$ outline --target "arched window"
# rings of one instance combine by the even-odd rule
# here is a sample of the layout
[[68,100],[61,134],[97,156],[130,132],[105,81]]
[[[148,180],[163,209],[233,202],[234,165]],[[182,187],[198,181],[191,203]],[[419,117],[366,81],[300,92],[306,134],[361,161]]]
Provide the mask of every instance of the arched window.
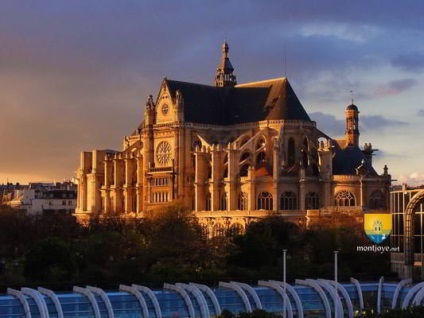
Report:
[[223,211],[227,210],[227,193],[225,192],[223,192],[221,196],[220,205],[220,210],[224,210]]
[[265,147],[266,143],[265,139],[264,138],[263,136],[262,138],[258,139],[256,144],[256,148],[257,150],[262,148]]
[[232,236],[242,235],[244,231],[243,225],[239,223],[235,223],[231,225],[229,230],[229,234]]
[[225,167],[223,174],[223,178],[228,178],[228,167]]
[[307,210],[318,209],[320,208],[320,202],[319,195],[316,193],[314,192],[310,192],[306,194],[305,199],[305,207]]
[[295,164],[295,142],[293,138],[290,138],[288,141],[288,155],[287,162],[288,166],[294,166]]
[[273,208],[273,199],[272,195],[268,192],[262,192],[258,195],[257,204],[257,209],[260,210],[272,210]]
[[371,193],[369,201],[369,208],[372,209],[384,209],[386,208],[385,197],[383,193],[379,190],[376,190]]
[[308,152],[309,148],[308,146],[308,142],[306,138],[304,138],[302,152],[302,164],[305,169],[308,167]]
[[240,163],[242,162],[249,159],[251,156],[250,152],[246,151],[248,152],[245,152],[241,155],[239,163],[240,161]]
[[240,192],[238,196],[238,210],[247,210],[248,208],[248,197],[247,193],[243,192]]
[[344,207],[345,206],[355,206],[356,204],[356,200],[354,195],[353,194],[353,193],[343,190],[341,191],[339,191],[335,196],[335,205],[338,206]]
[[297,197],[295,193],[290,191],[285,191],[287,192],[282,193],[280,199],[280,209],[283,210],[297,210]]
[[200,231],[201,239],[206,240],[207,240],[209,236],[209,232],[208,227],[207,225],[200,225]]
[[205,210],[207,211],[211,211],[211,195],[212,194],[208,193],[206,195]]
[[212,234],[213,237],[224,237],[225,235],[225,229],[224,225],[220,223],[216,223],[213,227]]
[[259,164],[265,161],[265,153],[266,152],[263,151],[259,152],[256,156],[256,164]]
[[249,164],[244,164],[240,169],[240,177],[244,177],[248,176],[248,174]]
[[207,169],[208,169],[208,177],[209,179],[212,178],[212,168],[209,162]]

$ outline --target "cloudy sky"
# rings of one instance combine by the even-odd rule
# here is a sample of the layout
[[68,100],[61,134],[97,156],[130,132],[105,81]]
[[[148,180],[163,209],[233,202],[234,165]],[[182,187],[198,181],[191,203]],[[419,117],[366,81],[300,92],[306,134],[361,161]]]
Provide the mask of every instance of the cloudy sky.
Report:
[[142,119],[147,94],[156,95],[163,77],[180,80],[211,84],[219,60],[221,43],[226,38],[230,46],[230,56],[239,83],[276,77],[287,76],[302,103],[321,130],[335,138],[344,134],[344,109],[350,102],[350,91],[354,91],[354,99],[360,110],[361,143],[370,142],[380,150],[374,158],[376,170],[381,174],[386,163],[394,179],[412,184],[424,183],[424,142],[422,137],[424,117],[424,3],[420,1],[395,0],[339,1],[259,1],[214,0],[209,1],[75,0],[71,1],[43,0],[1,0],[0,5],[0,128],[1,137],[0,183],[61,180],[71,178],[78,166],[80,151],[105,148],[120,149],[123,137],[131,133]]

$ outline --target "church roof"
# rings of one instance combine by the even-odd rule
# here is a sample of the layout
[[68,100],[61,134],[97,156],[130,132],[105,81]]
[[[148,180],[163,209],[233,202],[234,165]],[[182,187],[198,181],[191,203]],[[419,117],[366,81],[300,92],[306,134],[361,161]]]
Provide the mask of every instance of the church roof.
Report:
[[[356,175],[356,169],[361,165],[363,160],[365,160],[365,156],[359,147],[351,145],[344,148],[340,145],[338,140],[335,141],[334,148],[335,155],[333,158],[333,175]],[[372,166],[368,164],[366,167],[368,171],[367,175],[373,176],[377,176],[378,174]]]
[[222,125],[226,125],[259,121],[266,120],[295,120],[312,121],[309,117],[286,78],[275,79],[238,85],[231,87],[219,87],[164,79],[171,93],[172,97],[175,97],[176,91],[180,90],[184,100],[184,118],[186,122]]

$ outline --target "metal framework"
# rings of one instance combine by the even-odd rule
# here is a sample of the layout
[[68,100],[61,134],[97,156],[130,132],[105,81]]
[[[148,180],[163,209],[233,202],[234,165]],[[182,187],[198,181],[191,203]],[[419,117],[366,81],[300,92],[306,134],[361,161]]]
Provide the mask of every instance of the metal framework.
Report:
[[180,286],[169,284],[165,283],[162,287],[166,290],[174,291],[181,295],[185,302],[188,310],[189,316],[191,318],[195,318],[195,314],[193,305],[191,300],[187,292]]
[[243,283],[237,282],[233,282],[233,281],[229,283],[235,284],[239,286],[251,295],[255,303],[256,308],[259,309],[263,309],[262,304],[256,292],[250,285]]
[[406,309],[409,305],[411,301],[418,291],[424,287],[424,282],[422,282],[412,287],[407,294],[402,304],[402,309]]
[[282,299],[283,303],[285,301],[287,306],[286,310],[286,314],[288,314],[288,318],[293,318],[293,311],[290,300],[286,293],[284,293],[284,289],[281,286],[274,282],[268,281],[259,281],[257,285],[273,289],[279,294]]
[[357,290],[359,303],[359,307],[361,311],[364,309],[364,305],[362,289],[360,284],[358,280],[354,278],[351,277],[350,280],[351,283],[354,284]]
[[73,292],[80,294],[88,298],[89,301],[93,309],[95,317],[97,318],[101,318],[100,312],[97,301],[96,300],[92,292],[85,288],[74,286],[73,288]]
[[193,283],[189,283],[189,285],[192,285],[196,287],[201,291],[207,294],[208,296],[211,300],[214,306],[216,315],[221,315],[222,311],[221,307],[216,296],[213,292],[208,286],[200,284]]
[[210,315],[207,303],[205,298],[201,291],[195,286],[193,285],[184,284],[180,283],[177,283],[176,286],[184,289],[191,293],[195,298],[199,306],[200,311],[202,317],[206,318],[210,317]]
[[62,307],[58,298],[56,294],[51,290],[40,287],[38,287],[38,290],[41,294],[46,296],[50,298],[52,301],[55,307],[57,314],[58,318],[64,318]]
[[41,318],[48,318],[50,317],[48,309],[45,301],[43,296],[36,290],[28,288],[21,288],[21,290],[22,294],[27,295],[32,298],[33,298],[39,310]]
[[405,210],[404,229],[404,245],[405,261],[405,265],[409,266],[413,266],[414,260],[414,222],[415,224],[414,217],[414,210],[419,201],[424,198],[424,189],[414,195],[411,200],[407,205]]
[[393,295],[392,302],[392,307],[390,308],[395,309],[396,307],[398,298],[401,290],[405,285],[410,284],[412,283],[412,279],[410,278],[406,279],[405,279],[398,283],[398,284]]
[[300,280],[298,279],[294,282],[298,285],[308,286],[311,287],[318,293],[322,300],[325,310],[325,312],[326,318],[331,318],[331,310],[329,302],[325,293],[319,285],[313,280]]
[[112,306],[110,300],[107,295],[102,289],[90,286],[87,286],[87,289],[91,292],[101,297],[101,298],[105,304],[108,314],[109,318],[115,318]]
[[133,286],[121,285],[119,287],[120,292],[121,291],[126,292],[134,295],[137,299],[138,300],[143,313],[143,318],[148,318],[149,316],[148,308],[144,298],[139,290]]
[[134,284],[132,286],[136,289],[146,294],[151,300],[155,309],[156,317],[157,318],[162,318],[162,312],[158,301],[157,298],[153,292],[148,287]]
[[25,297],[19,290],[8,288],[7,290],[7,294],[8,294],[15,297],[19,300],[23,307],[25,315],[26,318],[31,318],[31,314],[30,310],[29,305]]
[[334,317],[338,318],[342,316],[344,312],[342,303],[338,294],[335,287],[326,281],[318,279],[319,280],[308,280],[311,281],[315,281],[320,287],[324,289],[329,293],[332,298],[335,305],[335,309],[334,313],[335,313]]
[[337,282],[330,280],[324,280],[326,281],[332,285],[335,286],[337,286],[337,293],[339,290],[342,294],[345,300],[348,311],[348,317],[351,318],[354,316],[354,313],[352,301],[346,289],[343,285],[338,282]]
[[252,312],[252,309],[249,301],[247,296],[245,292],[241,287],[236,284],[233,283],[219,282],[219,286],[225,288],[233,290],[240,296],[244,304],[247,313],[248,312]]
[[298,316],[299,318],[303,318],[304,316],[303,308],[302,303],[299,296],[293,287],[287,283],[286,283],[279,281],[275,281],[271,280],[270,282],[273,282],[279,285],[284,288],[285,285],[286,291],[288,291],[290,293],[295,301],[298,311]]

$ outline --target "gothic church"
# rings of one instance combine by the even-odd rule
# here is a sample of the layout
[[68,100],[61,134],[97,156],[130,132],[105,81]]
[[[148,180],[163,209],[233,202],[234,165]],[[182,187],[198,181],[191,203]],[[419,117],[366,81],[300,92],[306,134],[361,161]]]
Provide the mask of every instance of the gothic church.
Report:
[[116,212],[128,217],[141,217],[146,213],[177,201],[194,211],[210,236],[219,236],[228,230],[242,232],[248,223],[270,214],[278,215],[303,226],[316,216],[332,213],[346,213],[388,209],[390,178],[386,167],[380,176],[372,166],[373,147],[369,144],[359,148],[359,110],[353,103],[345,109],[346,126],[344,139],[333,139],[317,128],[295,94],[286,77],[242,84],[238,84],[228,54],[229,46],[225,41],[213,86],[164,79],[156,98],[150,95],[146,104],[144,119],[132,134],[124,138],[122,151],[98,150],[81,153],[80,165],[77,171],[78,188],[77,217],[83,219],[93,213]]

